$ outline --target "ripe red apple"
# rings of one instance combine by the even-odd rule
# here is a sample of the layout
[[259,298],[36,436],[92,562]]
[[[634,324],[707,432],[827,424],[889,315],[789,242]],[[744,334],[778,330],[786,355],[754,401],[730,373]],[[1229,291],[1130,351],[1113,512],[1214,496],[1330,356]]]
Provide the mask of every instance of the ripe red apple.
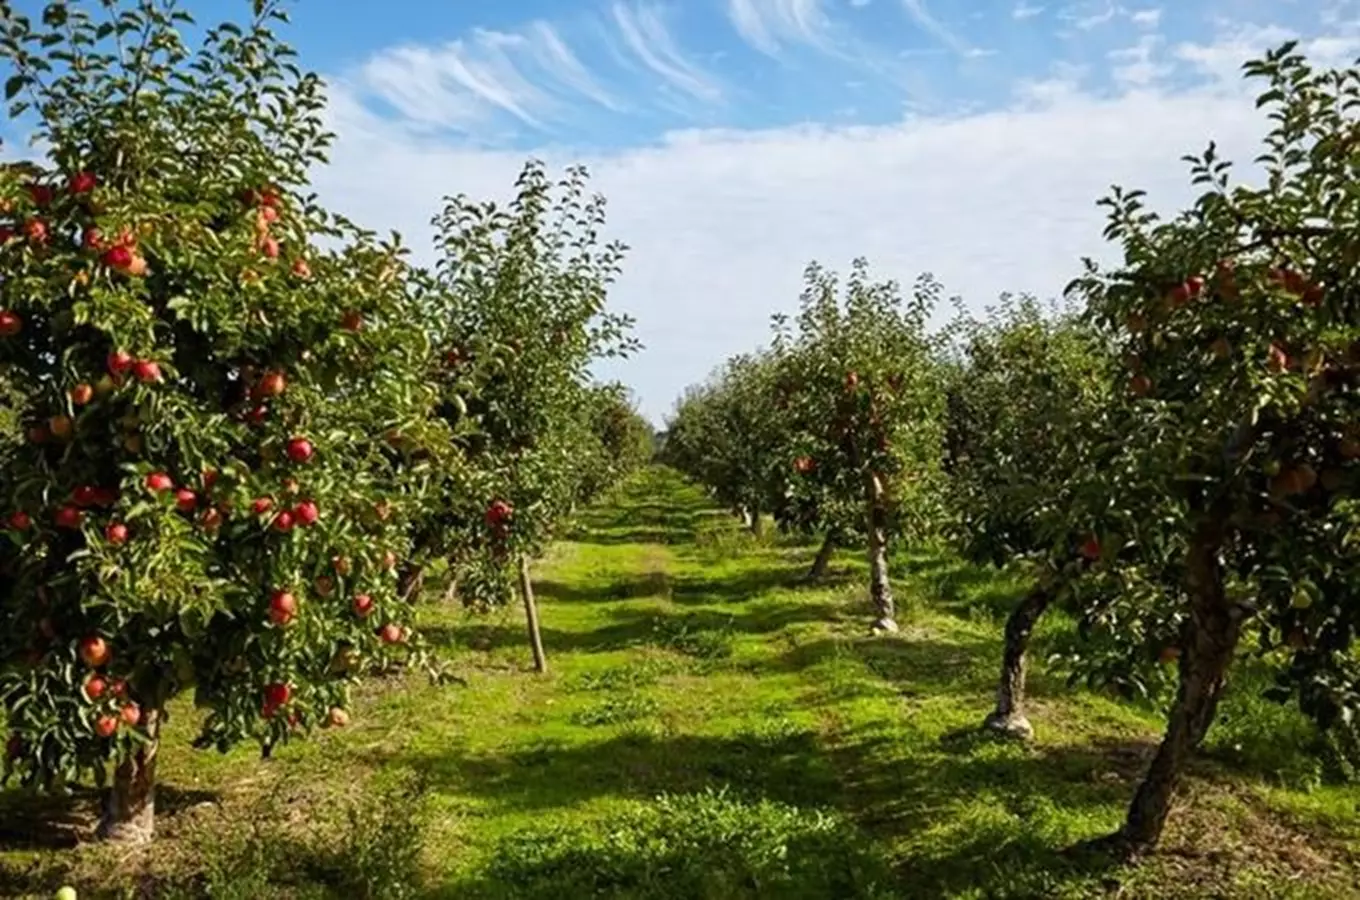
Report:
[[142,717],[142,713],[138,704],[134,703],[127,703],[120,711],[120,716],[123,722],[130,727],[136,727],[140,722]]
[[293,264],[292,269],[292,273],[299,278],[306,279],[311,277],[311,270],[307,261],[302,258],[298,258]]
[[348,576],[352,570],[351,562],[347,557],[341,556],[337,556],[332,559],[332,564],[337,573],[343,576]]
[[382,642],[388,644],[396,644],[402,642],[404,635],[403,631],[400,626],[393,623],[388,623],[379,630],[379,637]]
[[301,437],[294,437],[288,443],[286,447],[286,452],[289,459],[296,463],[304,463],[311,459],[314,452],[314,448],[312,444],[308,439]]
[[184,512],[192,512],[197,508],[199,499],[197,494],[193,491],[187,488],[180,488],[175,493],[176,506],[179,511]]
[[252,512],[256,515],[262,515],[268,512],[273,507],[273,500],[269,497],[256,498],[252,503]]
[[6,226],[0,226],[0,245],[7,243],[15,238],[16,234],[13,228]]
[[860,380],[857,372],[853,371],[849,371],[845,377],[845,387],[847,391],[853,391],[859,386]]
[[1080,551],[1082,556],[1089,561],[1096,561],[1100,559],[1102,550],[1099,540],[1094,536],[1088,536],[1082,545]]
[[200,527],[208,531],[214,531],[221,526],[223,519],[223,515],[220,509],[216,507],[209,507],[202,512],[199,518]]
[[263,206],[258,210],[256,224],[257,230],[264,231],[268,231],[268,226],[277,221],[279,217],[277,209],[272,206]]
[[280,246],[278,240],[271,236],[265,236],[259,243],[259,248],[261,252],[266,258],[275,259],[280,255]]
[[71,496],[72,502],[76,505],[82,507],[89,507],[94,505],[99,497],[99,490],[93,486],[87,485],[81,485],[74,489]]
[[81,510],[75,506],[67,505],[58,509],[54,517],[55,524],[60,528],[71,530],[78,529],[81,525],[83,518],[83,514]]
[[89,383],[81,383],[71,388],[69,393],[70,399],[75,406],[83,406],[91,402],[94,397],[94,389]]
[[97,185],[97,178],[94,173],[84,170],[75,173],[69,177],[67,184],[67,189],[70,194],[82,194],[91,192]]
[[26,432],[26,436],[29,442],[36,444],[42,444],[48,441],[51,436],[50,432],[46,425],[38,424],[29,427]]
[[48,422],[48,429],[50,434],[59,440],[65,440],[71,437],[74,429],[74,424],[71,418],[63,414],[59,414],[50,418]]
[[265,703],[276,708],[287,704],[292,699],[292,690],[291,686],[285,683],[273,683],[266,686],[264,690]]
[[137,257],[130,248],[122,244],[116,244],[105,251],[100,258],[103,264],[118,271],[127,271],[132,268]]
[[304,526],[310,526],[315,524],[319,518],[319,510],[315,502],[309,500],[305,500],[296,506],[293,512],[295,518],[298,523]]
[[99,700],[105,693],[108,686],[104,678],[98,675],[91,675],[86,681],[83,687],[85,695],[91,700]]
[[134,359],[128,352],[119,350],[110,353],[107,358],[107,367],[110,373],[115,376],[120,376],[128,372],[134,364]]
[[48,241],[49,235],[48,226],[44,220],[37,218],[32,218],[25,221],[23,228],[25,236],[31,243],[39,245],[45,245]]
[[256,386],[255,393],[258,398],[276,397],[284,393],[286,386],[286,379],[283,372],[276,370],[270,370],[263,375]]
[[9,528],[17,531],[26,531],[31,527],[32,523],[31,517],[25,511],[15,511],[9,516],[8,521]]
[[98,737],[104,739],[112,737],[117,731],[119,724],[118,718],[108,715],[102,715],[95,719],[94,728],[95,732]]
[[334,707],[329,710],[328,717],[328,722],[331,727],[344,727],[349,723],[350,719],[348,712],[341,708]]
[[119,498],[119,494],[117,489],[98,487],[94,489],[94,496],[93,501],[94,505],[101,507],[109,507],[115,505]]
[[258,425],[263,423],[268,418],[268,407],[263,404],[258,404],[251,409],[247,414],[247,418],[250,424]]
[[277,590],[271,595],[269,615],[272,622],[279,625],[285,625],[289,623],[295,618],[297,610],[297,602],[295,596],[285,590]]
[[145,485],[147,489],[154,493],[159,493],[167,491],[173,488],[173,481],[168,474],[161,472],[154,472],[147,475],[145,479]]
[[126,543],[129,537],[129,529],[124,523],[109,523],[105,529],[105,535],[107,540],[112,544],[117,545],[121,545]]
[[118,699],[125,699],[128,695],[128,686],[126,680],[119,678],[114,678],[109,685],[110,689],[114,697]]
[[292,512],[286,510],[280,512],[276,517],[273,524],[276,530],[282,532],[288,532],[295,526],[296,522],[295,518]]
[[107,664],[111,658],[111,652],[106,641],[98,635],[91,635],[81,639],[78,648],[79,655],[83,662],[91,668],[99,668]]
[[8,310],[0,310],[0,337],[12,337],[18,335],[22,330],[22,319],[15,313]]
[[497,499],[492,502],[488,507],[485,515],[486,522],[493,527],[495,527],[507,521],[513,514],[513,509],[510,504],[503,500]]
[[356,594],[353,599],[352,604],[354,612],[361,618],[366,618],[373,611],[375,604],[373,597],[368,594]]
[[81,240],[82,248],[87,251],[94,252],[104,249],[105,244],[101,230],[95,226],[88,226],[83,230]]
[[341,327],[345,330],[352,332],[357,332],[362,329],[363,321],[361,314],[357,311],[350,311],[345,313],[341,321]]
[[139,382],[146,383],[156,383],[162,381],[162,374],[160,366],[157,362],[149,360],[140,360],[134,363],[132,371],[134,376]]
[[794,467],[797,472],[804,474],[810,473],[815,467],[815,462],[809,457],[804,456],[797,458],[794,462]]
[[29,183],[26,188],[34,204],[41,208],[47,207],[51,204],[53,197],[53,190],[50,186],[36,183]]

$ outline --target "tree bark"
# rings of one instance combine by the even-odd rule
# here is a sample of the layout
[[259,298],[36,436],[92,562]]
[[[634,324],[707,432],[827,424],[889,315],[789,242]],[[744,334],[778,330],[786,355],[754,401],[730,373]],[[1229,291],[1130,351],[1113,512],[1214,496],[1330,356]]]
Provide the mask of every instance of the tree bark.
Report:
[[1024,713],[1026,654],[1033,629],[1054,598],[1056,582],[1046,574],[1014,609],[1008,618],[1005,629],[1005,640],[996,709],[984,720],[984,728],[997,733],[1022,740],[1031,740],[1034,735],[1034,729]]
[[762,537],[764,532],[764,525],[761,508],[758,505],[751,508],[749,526],[751,534],[758,538]]
[[866,478],[866,523],[868,535],[868,559],[870,570],[870,594],[877,618],[872,626],[875,631],[895,632],[899,630],[895,617],[895,605],[888,574],[886,530],[886,512],[883,506],[883,486],[876,474],[870,472]]
[[536,672],[547,673],[547,662],[542,640],[537,609],[530,574],[528,557],[523,555],[520,559],[519,573],[520,589],[524,604],[529,638]]
[[836,536],[833,531],[828,531],[821,546],[807,575],[807,580],[816,581],[825,577],[832,557],[836,548]]
[[103,812],[97,831],[98,839],[125,844],[145,844],[153,840],[155,824],[155,779],[156,759],[159,747],[160,715],[155,709],[144,712],[144,729],[149,741],[137,747],[129,758],[118,764],[114,772],[113,781],[106,794]]
[[1219,555],[1225,539],[1225,523],[1216,515],[1197,527],[1186,555],[1187,589],[1192,603],[1179,665],[1180,687],[1163,740],[1128,809],[1126,820],[1120,831],[1108,840],[1123,857],[1135,857],[1154,849],[1161,836],[1186,759],[1202,741],[1212,723],[1241,632],[1242,611],[1227,600]]
[[398,589],[400,601],[414,605],[418,600],[424,587],[424,567],[417,563],[408,560],[403,565],[399,574]]

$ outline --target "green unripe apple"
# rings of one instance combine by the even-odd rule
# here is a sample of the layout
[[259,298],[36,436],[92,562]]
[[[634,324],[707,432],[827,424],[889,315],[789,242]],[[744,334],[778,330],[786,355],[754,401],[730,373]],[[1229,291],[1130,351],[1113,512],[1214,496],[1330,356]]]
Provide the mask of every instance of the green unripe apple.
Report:
[[56,892],[54,900],[78,900],[78,896],[74,887],[68,886],[63,886]]

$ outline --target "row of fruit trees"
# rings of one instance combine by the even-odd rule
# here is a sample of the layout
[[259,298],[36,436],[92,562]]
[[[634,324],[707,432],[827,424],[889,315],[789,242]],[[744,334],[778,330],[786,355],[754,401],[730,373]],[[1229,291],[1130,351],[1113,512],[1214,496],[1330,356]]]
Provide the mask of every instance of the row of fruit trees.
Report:
[[997,708],[986,725],[1007,734],[1032,735],[1024,710],[1024,656],[1034,624],[1048,608],[1066,608],[1080,627],[1063,662],[1075,674],[1148,696],[1178,664],[1165,736],[1117,834],[1101,846],[1134,855],[1157,844],[1185,760],[1205,737],[1234,661],[1252,653],[1275,670],[1274,700],[1294,701],[1324,729],[1350,730],[1360,705],[1360,664],[1352,644],[1360,621],[1360,279],[1360,196],[1354,179],[1360,163],[1360,70],[1318,71],[1289,44],[1245,65],[1246,77],[1265,83],[1258,100],[1272,125],[1249,183],[1239,183],[1214,147],[1186,161],[1202,196],[1173,219],[1153,214],[1140,191],[1114,190],[1105,237],[1122,248],[1122,263],[1105,269],[1088,261],[1061,309],[1008,299],[979,321],[960,313],[947,329],[926,331],[941,288],[925,277],[905,300],[894,282],[873,282],[861,260],[843,286],[820,267],[809,268],[798,316],[777,320],[769,348],[735,359],[679,402],[665,437],[665,457],[730,506],[824,539],[812,576],[820,575],[837,543],[867,546],[875,627],[896,630],[885,546],[948,537],[974,562],[1029,569],[1033,586],[1009,619]]
[[268,749],[317,727],[344,725],[349,691],[364,673],[394,665],[441,669],[413,626],[426,572],[437,571],[457,601],[478,608],[504,605],[521,587],[538,668],[545,666],[527,570],[574,510],[650,457],[650,432],[620,387],[592,383],[591,363],[635,350],[628,319],[606,311],[606,291],[625,248],[597,245],[605,211],[577,169],[556,185],[538,164],[527,165],[507,206],[452,197],[436,220],[438,265],[415,267],[406,249],[322,208],[307,186],[330,146],[320,79],[299,69],[273,29],[285,17],[276,3],[258,0],[252,21],[209,28],[195,50],[179,34],[191,20],[171,2],[50,3],[35,21],[0,3],[0,51],[13,69],[4,87],[11,121],[36,137],[37,157],[0,170],[0,374],[8,408],[0,461],[0,700],[6,713],[6,779],[55,791],[92,776],[109,790],[100,833],[112,840],[146,840],[153,830],[156,750],[171,701],[187,692],[203,716],[197,746],[223,750],[249,739]]

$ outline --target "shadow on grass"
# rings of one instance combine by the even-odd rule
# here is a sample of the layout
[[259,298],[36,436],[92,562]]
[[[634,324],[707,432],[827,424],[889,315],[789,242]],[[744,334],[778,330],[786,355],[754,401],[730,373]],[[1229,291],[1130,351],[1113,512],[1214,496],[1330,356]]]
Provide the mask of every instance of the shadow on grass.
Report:
[[[805,809],[830,808],[848,816],[878,841],[905,839],[920,849],[898,867],[899,896],[939,897],[970,888],[978,896],[1043,896],[1008,892],[1016,885],[1036,886],[1071,877],[1082,867],[1061,850],[1070,837],[1057,822],[1065,815],[1118,810],[1131,788],[1122,767],[1111,770],[1108,748],[1051,748],[1037,752],[993,745],[912,746],[897,735],[851,734],[831,748],[814,732],[720,736],[627,734],[581,745],[552,742],[495,754],[404,755],[390,761],[422,773],[433,790],[476,795],[492,803],[492,813],[531,813],[570,808],[606,796],[646,801],[660,794],[686,794],[721,788],[753,801],[768,800]],[[978,829],[967,804],[980,796],[993,806],[993,827]],[[950,834],[941,844],[930,839],[933,831]],[[573,865],[595,865],[589,859],[576,859]]]
[[[103,792],[90,788],[77,788],[68,796],[47,796],[16,790],[0,793],[0,851],[55,849],[68,849],[93,838],[102,806]],[[178,788],[170,783],[156,787],[157,819],[172,817],[187,809],[206,803],[215,803],[221,798],[217,792]]]

